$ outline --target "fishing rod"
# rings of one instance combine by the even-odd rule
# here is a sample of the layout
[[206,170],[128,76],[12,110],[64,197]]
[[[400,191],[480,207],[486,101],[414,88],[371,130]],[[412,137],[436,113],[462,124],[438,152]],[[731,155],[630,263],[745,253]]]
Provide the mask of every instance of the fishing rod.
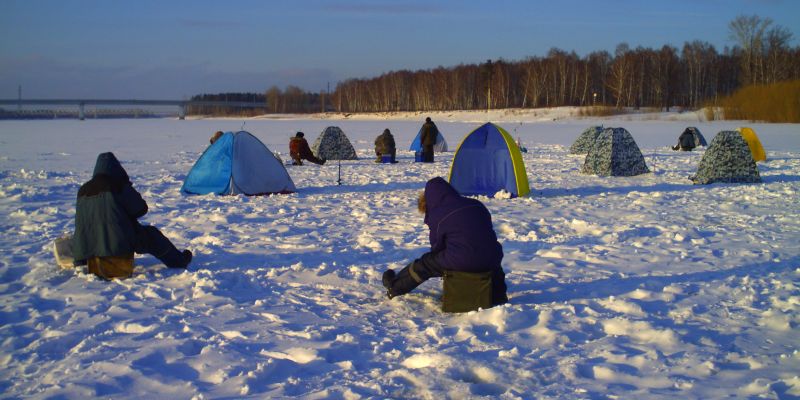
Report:
[[339,185],[340,186],[342,182],[341,175],[341,159],[339,159],[338,162],[338,174],[337,185]]

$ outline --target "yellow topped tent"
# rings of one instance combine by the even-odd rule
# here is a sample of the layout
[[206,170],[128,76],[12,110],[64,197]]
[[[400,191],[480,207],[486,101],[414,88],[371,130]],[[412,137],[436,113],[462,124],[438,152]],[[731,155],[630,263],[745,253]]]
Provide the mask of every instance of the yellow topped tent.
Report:
[[503,190],[510,193],[512,197],[519,197],[527,195],[530,191],[521,152],[511,136],[501,127],[491,123],[486,123],[468,134],[462,141],[455,153],[451,167],[449,179],[450,184],[462,195],[485,195],[490,197]]
[[758,137],[753,129],[748,127],[741,127],[736,129],[745,140],[749,147],[752,154],[754,160],[757,162],[766,160],[766,156],[765,151]]

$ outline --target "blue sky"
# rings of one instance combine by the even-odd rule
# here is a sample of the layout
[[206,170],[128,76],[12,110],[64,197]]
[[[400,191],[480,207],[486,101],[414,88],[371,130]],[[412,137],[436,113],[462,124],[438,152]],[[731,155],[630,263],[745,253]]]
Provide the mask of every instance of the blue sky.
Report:
[[116,98],[183,99],[195,94],[230,91],[262,91],[271,86],[296,85],[315,92],[346,78],[372,77],[395,69],[424,69],[497,59],[517,60],[534,55],[545,55],[552,46],[583,55],[596,50],[613,51],[618,43],[657,48],[667,43],[680,48],[684,42],[698,39],[712,43],[720,50],[730,44],[727,24],[739,14],[765,16],[794,33],[793,45],[797,46],[800,33],[800,0],[633,0],[355,1],[296,0],[288,1],[76,0],[72,1],[0,0],[0,98],[16,98],[18,85],[22,85],[24,98]]

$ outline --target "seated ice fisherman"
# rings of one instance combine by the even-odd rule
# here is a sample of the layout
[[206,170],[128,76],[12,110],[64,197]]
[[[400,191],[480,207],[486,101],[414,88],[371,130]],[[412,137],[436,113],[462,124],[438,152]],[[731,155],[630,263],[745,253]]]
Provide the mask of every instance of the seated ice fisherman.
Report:
[[382,162],[382,157],[386,155],[391,157],[391,163],[396,163],[396,146],[394,138],[389,129],[385,129],[382,134],[377,137],[374,142],[375,146],[375,152],[377,158],[375,162],[379,163]]
[[128,175],[112,152],[106,152],[98,155],[92,179],[81,186],[77,196],[75,220],[75,233],[73,237],[73,254],[76,264],[88,263],[90,272],[107,279],[126,277],[132,273],[133,265],[133,253],[152,254],[169,268],[186,268],[191,261],[192,253],[188,250],[179,251],[156,227],[139,224],[138,219],[147,213],[148,206],[139,193],[133,188]]
[[409,264],[397,273],[390,269],[384,272],[382,281],[390,299],[408,293],[431,277],[444,277],[443,310],[461,312],[507,303],[505,274],[501,266],[503,255],[502,245],[498,242],[488,209],[478,200],[461,196],[450,184],[440,177],[436,177],[426,183],[425,190],[418,200],[418,209],[424,216],[424,222],[429,228],[431,250]]
[[694,136],[689,128],[686,128],[683,132],[679,137],[677,145],[672,147],[673,150],[688,151],[692,151],[695,147],[695,140]]
[[292,165],[303,165],[302,160],[304,159],[323,166],[327,160],[318,158],[314,155],[305,138],[303,132],[297,132],[295,136],[290,139],[289,147],[290,149],[290,156],[293,161]]

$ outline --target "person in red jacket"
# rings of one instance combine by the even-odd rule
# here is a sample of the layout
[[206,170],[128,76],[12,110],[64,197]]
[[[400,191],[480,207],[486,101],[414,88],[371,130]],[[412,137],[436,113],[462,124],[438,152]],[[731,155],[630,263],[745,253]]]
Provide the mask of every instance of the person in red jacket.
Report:
[[289,147],[290,149],[290,156],[293,161],[292,165],[303,165],[302,160],[304,159],[316,164],[322,165],[325,164],[326,160],[317,158],[313,153],[304,137],[304,132],[297,132],[295,136],[290,139]]

